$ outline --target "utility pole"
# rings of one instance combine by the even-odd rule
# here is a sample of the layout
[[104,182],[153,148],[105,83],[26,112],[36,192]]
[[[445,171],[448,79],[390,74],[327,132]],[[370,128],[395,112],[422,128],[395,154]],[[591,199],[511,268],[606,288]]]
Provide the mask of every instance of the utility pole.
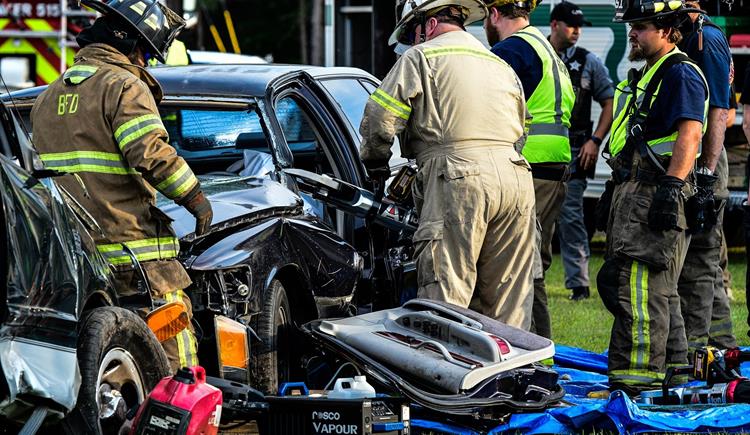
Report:
[[313,4],[311,14],[311,38],[311,63],[315,65],[324,65],[324,39],[323,32],[324,28],[323,17],[323,0],[313,0]]
[[299,26],[301,63],[304,64],[309,64],[309,58],[307,26],[307,21],[308,19],[306,9],[306,0],[299,0],[298,17],[298,22]]

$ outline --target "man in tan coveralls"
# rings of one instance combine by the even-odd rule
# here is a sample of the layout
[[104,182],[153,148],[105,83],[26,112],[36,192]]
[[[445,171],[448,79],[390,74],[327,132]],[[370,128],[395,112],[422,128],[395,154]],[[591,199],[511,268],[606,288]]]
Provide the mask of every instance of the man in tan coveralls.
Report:
[[529,165],[519,152],[525,141],[524,123],[526,116],[525,100],[519,80],[510,67],[490,52],[476,39],[464,30],[464,24],[483,19],[486,10],[480,0],[406,0],[402,16],[389,42],[412,45],[397,62],[367,103],[360,131],[363,137],[361,155],[371,177],[384,177],[389,174],[388,161],[394,137],[405,130],[408,139],[401,142],[403,156],[416,158],[419,169],[413,188],[420,224],[414,236],[420,296],[467,307],[511,325],[529,329],[533,296],[532,268],[535,234],[533,184]]
[[[155,207],[155,189],[184,207],[196,217],[196,236],[206,232],[211,222],[212,210],[190,168],[167,142],[167,136],[156,105],[162,94],[159,84],[143,67],[149,55],[161,60],[173,38],[185,24],[181,18],[155,0],[112,0],[109,4],[94,0],[83,0],[84,4],[104,13],[92,26],[83,30],[76,40],[82,48],[77,54],[75,64],[45,90],[35,102],[31,115],[34,141],[45,167],[65,174],[56,180],[96,219],[103,233],[92,233],[98,250],[115,270],[116,289],[120,297],[134,296],[140,275],[134,272],[127,247],[138,260],[144,270],[154,297],[165,302],[182,301],[192,318],[190,299],[182,290],[191,284],[190,278],[177,258],[179,243],[170,225],[170,219]],[[162,343],[174,372],[180,367],[197,365],[197,345],[193,332],[187,328],[173,338]]]

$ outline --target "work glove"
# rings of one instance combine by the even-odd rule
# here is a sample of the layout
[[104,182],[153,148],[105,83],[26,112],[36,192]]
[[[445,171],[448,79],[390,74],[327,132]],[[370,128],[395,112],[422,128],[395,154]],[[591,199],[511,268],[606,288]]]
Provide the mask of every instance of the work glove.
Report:
[[367,171],[368,176],[372,181],[376,181],[383,182],[388,179],[391,175],[388,159],[376,159],[374,160],[364,160],[363,163]]
[[690,232],[694,234],[707,231],[714,227],[717,223],[718,217],[714,197],[714,186],[718,180],[717,176],[710,174],[696,173],[697,186],[696,193],[688,201],[686,205],[686,215]]
[[206,233],[210,227],[213,215],[211,204],[200,189],[199,187],[196,187],[184,198],[177,203],[186,209],[195,217],[196,221],[195,235],[200,236]]
[[604,191],[597,202],[595,209],[595,228],[599,231],[606,231],[614,192],[614,181],[610,179],[606,181]]
[[685,181],[673,176],[663,175],[658,180],[658,187],[654,195],[648,214],[648,223],[650,228],[655,231],[681,230],[678,226],[679,206],[679,200]]

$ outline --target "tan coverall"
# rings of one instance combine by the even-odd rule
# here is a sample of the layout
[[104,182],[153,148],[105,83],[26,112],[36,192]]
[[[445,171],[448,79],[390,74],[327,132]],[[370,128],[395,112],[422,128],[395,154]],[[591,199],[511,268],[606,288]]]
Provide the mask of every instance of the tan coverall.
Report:
[[533,297],[532,265],[535,239],[534,192],[529,166],[518,150],[524,141],[525,101],[520,83],[512,69],[465,31],[450,31],[409,49],[397,62],[368,102],[360,129],[363,139],[361,154],[364,161],[387,159],[395,136],[406,129],[408,140],[401,143],[403,156],[416,158],[419,169],[413,190],[420,221],[414,239],[418,273],[419,296],[448,302],[467,307],[511,325],[529,329]]
[[[176,202],[200,185],[187,164],[170,145],[156,105],[162,94],[159,84],[146,70],[131,64],[126,56],[106,44],[90,44],[79,51],[74,65],[37,98],[31,113],[34,141],[45,167],[68,174],[55,179],[93,216],[103,233],[92,233],[98,250],[115,269],[116,288],[120,296],[133,295],[137,286],[138,275],[133,272],[130,258],[121,245],[126,244],[133,252],[145,271],[154,297],[168,302],[180,300],[185,303],[192,318],[190,299],[182,290],[192,284],[188,274],[176,258],[180,245],[170,225],[171,219],[155,207],[155,188]],[[192,330],[185,330],[163,344],[173,370],[183,366],[197,365],[197,344]]]

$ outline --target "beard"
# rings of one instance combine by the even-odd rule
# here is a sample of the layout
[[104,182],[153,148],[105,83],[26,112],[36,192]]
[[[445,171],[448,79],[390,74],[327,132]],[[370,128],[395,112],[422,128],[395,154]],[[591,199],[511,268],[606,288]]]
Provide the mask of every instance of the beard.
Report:
[[487,24],[486,26],[485,24],[485,32],[488,42],[490,46],[491,47],[501,41],[500,36],[498,31],[491,24]]
[[631,47],[630,51],[628,55],[628,60],[631,61],[641,61],[646,60],[647,57],[644,49],[642,46],[638,45],[634,47],[631,44]]

